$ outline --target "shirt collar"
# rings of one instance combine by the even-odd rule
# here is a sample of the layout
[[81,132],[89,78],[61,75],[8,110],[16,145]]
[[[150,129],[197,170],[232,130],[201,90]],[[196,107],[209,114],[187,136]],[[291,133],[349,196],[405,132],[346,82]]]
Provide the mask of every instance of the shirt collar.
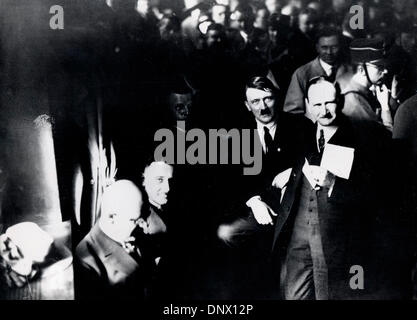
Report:
[[328,142],[333,136],[336,132],[338,128],[338,126],[323,126],[319,124],[317,124],[316,140],[318,141],[318,139],[320,136],[320,130],[323,130],[325,141],[325,143],[329,143]]
[[326,73],[326,75],[330,75],[331,73],[331,69],[336,67],[334,66],[333,66],[325,62],[321,59],[319,57],[319,62],[322,67]]
[[149,203],[155,207],[156,208],[160,210],[162,210],[162,206],[161,205],[156,203],[153,201],[151,200],[153,199],[149,199]]
[[267,124],[264,124],[257,120],[256,119],[257,126],[257,130],[261,132],[264,132],[264,127],[266,127],[268,128],[270,133],[275,129],[276,129],[277,124],[276,121],[271,122]]

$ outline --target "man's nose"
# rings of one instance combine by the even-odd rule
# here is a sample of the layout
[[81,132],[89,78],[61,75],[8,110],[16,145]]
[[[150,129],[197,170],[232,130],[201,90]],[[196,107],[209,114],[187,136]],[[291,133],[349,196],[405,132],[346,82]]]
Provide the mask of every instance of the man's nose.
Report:
[[258,107],[262,110],[266,109],[267,107],[264,100],[261,99],[259,103],[260,103],[260,107]]
[[320,115],[325,115],[327,112],[327,108],[325,104],[321,104],[319,108],[320,108]]
[[169,183],[168,181],[164,181],[162,184],[162,191],[166,193],[168,193],[170,189]]

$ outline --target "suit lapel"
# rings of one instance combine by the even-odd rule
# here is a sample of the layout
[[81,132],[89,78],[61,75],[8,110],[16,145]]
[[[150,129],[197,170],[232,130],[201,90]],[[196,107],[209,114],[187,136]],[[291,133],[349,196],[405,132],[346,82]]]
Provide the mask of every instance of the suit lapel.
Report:
[[355,141],[352,126],[350,122],[340,115],[338,116],[341,117],[340,125],[338,129],[328,142],[328,143],[342,146],[354,148],[355,145]]
[[[327,75],[321,64],[320,65],[319,57],[317,57],[314,61],[313,67],[317,74],[317,76],[325,76]],[[312,76],[315,77],[316,77],[316,75]]]
[[121,272],[125,274],[131,274],[136,271],[139,267],[138,263],[117,243],[102,232],[97,223],[94,227],[94,231],[92,235],[93,240],[98,244],[98,254],[101,260],[107,265],[112,266],[112,268]]
[[304,157],[301,162],[301,159],[295,168],[294,168],[290,178],[287,185],[287,190],[286,190],[281,204],[278,210],[277,217],[275,224],[275,229],[273,239],[272,247],[272,251],[274,251],[276,244],[278,238],[281,232],[284,225],[287,220],[292,209],[293,204],[296,196],[296,193],[302,177],[302,167],[304,164]]

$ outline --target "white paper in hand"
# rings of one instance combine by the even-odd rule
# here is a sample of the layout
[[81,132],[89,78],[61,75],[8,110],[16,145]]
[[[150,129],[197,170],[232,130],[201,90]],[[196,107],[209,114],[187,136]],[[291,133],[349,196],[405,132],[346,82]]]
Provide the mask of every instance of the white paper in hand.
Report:
[[320,167],[324,168],[336,176],[341,177],[339,178],[349,179],[350,174],[354,158],[354,148],[345,147],[328,143],[325,148],[323,154],[321,162]]

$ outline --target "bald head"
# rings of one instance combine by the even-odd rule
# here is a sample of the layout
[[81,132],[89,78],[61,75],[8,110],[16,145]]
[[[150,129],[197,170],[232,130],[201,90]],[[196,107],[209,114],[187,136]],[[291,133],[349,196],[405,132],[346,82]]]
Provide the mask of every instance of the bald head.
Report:
[[100,221],[102,228],[107,234],[111,234],[112,238],[117,239],[123,239],[129,236],[135,227],[140,216],[142,204],[143,204],[142,195],[137,186],[132,182],[128,180],[119,180],[107,188],[103,194],[101,212],[101,217]]
[[142,202],[142,195],[139,189],[132,181],[126,180],[117,181],[106,189],[103,195],[102,202],[102,216],[108,216],[114,214],[127,215],[133,209],[140,209]]
[[323,126],[331,126],[336,124],[336,119],[340,108],[338,108],[340,102],[339,99],[338,88],[332,83],[322,78],[317,79],[319,80],[313,80],[312,84],[308,86],[307,91],[306,108],[309,113],[312,117],[313,121],[318,123]]

